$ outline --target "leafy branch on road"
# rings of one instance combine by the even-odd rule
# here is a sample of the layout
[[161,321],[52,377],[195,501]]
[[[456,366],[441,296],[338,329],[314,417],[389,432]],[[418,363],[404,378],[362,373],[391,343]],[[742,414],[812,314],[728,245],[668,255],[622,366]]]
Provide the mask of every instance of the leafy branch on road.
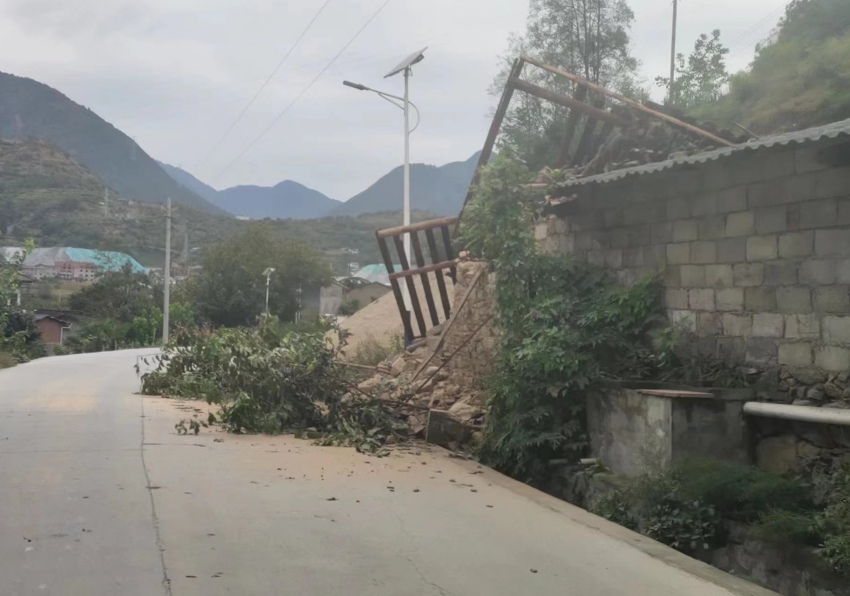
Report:
[[202,399],[220,406],[220,422],[229,432],[273,434],[287,432],[306,434],[324,444],[353,445],[363,452],[379,453],[385,444],[405,439],[408,428],[403,419],[387,404],[374,396],[351,390],[355,386],[353,373],[337,362],[338,352],[345,347],[345,334],[337,329],[341,339],[335,347],[326,337],[327,329],[297,330],[283,328],[274,317],[262,317],[256,327],[212,330],[208,329],[190,330],[180,333],[160,355],[154,357],[155,369],[142,375],[142,393],[150,395],[168,395],[193,399]]

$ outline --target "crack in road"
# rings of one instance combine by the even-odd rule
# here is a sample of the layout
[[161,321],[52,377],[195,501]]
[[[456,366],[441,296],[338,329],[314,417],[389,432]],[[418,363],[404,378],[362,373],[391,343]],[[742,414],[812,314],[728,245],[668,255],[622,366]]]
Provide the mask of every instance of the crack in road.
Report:
[[[409,562],[411,566],[417,574],[422,582],[438,590],[441,596],[451,596],[451,593],[447,591],[441,586],[427,579],[419,568],[417,564],[410,555],[404,555],[405,560]],[[407,530],[402,517],[398,514],[392,506],[388,506],[388,508],[398,520],[401,530],[408,538],[411,544],[416,538]]]
[[172,596],[171,581],[169,577],[164,555],[165,549],[161,536],[159,519],[157,514],[153,492],[149,473],[145,458],[145,423],[144,400],[144,396],[139,396],[141,407],[141,442],[139,450],[141,455],[141,460],[150,499],[151,507],[151,517],[156,539],[156,543],[159,553],[163,576],[162,584],[166,596]]

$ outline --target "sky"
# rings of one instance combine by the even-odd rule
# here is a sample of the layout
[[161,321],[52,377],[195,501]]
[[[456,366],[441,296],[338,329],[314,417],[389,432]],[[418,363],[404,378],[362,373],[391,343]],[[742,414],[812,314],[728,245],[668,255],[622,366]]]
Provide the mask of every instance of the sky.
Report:
[[[154,158],[183,168],[217,189],[242,184],[272,185],[290,178],[340,200],[347,200],[403,161],[403,113],[373,94],[342,86],[345,79],[398,95],[403,94],[403,78],[382,78],[403,56],[427,46],[426,59],[414,67],[410,96],[422,112],[421,126],[411,136],[411,161],[438,165],[466,159],[482,146],[496,99],[487,94],[512,32],[522,33],[529,0],[75,0],[0,0],[0,71],[32,78],[58,89],[131,136]],[[727,61],[731,72],[747,67],[757,42],[767,36],[782,15],[786,0],[680,0],[677,50],[688,54],[698,34],[718,28],[731,51]],[[631,32],[634,53],[648,85],[669,70],[672,0],[629,0],[636,17]],[[287,53],[288,57],[244,116],[235,121]],[[315,21],[293,50],[293,45],[315,16]]]

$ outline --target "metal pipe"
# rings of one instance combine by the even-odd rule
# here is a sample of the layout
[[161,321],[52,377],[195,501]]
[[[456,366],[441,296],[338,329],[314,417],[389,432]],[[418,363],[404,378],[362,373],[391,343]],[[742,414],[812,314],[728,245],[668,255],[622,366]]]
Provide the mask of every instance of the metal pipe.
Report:
[[779,404],[758,402],[747,402],[744,406],[743,412],[748,415],[824,424],[850,426],[850,410]]

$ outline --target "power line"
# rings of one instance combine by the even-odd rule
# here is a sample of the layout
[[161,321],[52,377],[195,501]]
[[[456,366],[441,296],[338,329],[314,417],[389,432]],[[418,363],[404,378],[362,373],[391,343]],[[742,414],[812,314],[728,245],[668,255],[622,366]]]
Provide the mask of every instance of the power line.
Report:
[[322,69],[302,91],[288,104],[284,110],[275,117],[270,124],[266,126],[254,140],[227,165],[224,169],[220,171],[213,181],[217,180],[225,173],[265,136],[266,133],[274,127],[277,123],[312,87],[319,79],[363,32],[377,17],[389,3],[392,0],[385,0],[382,4],[356,33]]
[[757,22],[728,44],[728,48],[735,48],[740,49],[741,44],[738,42],[742,42],[758,31],[774,17],[785,9],[785,2],[783,1],[782,5]]
[[198,165],[200,166],[204,164],[218,148],[233,129],[241,120],[265,89],[301,41],[309,31],[322,13],[329,4],[331,0],[325,0],[325,1],[274,69],[240,113],[229,126],[203,159]]

